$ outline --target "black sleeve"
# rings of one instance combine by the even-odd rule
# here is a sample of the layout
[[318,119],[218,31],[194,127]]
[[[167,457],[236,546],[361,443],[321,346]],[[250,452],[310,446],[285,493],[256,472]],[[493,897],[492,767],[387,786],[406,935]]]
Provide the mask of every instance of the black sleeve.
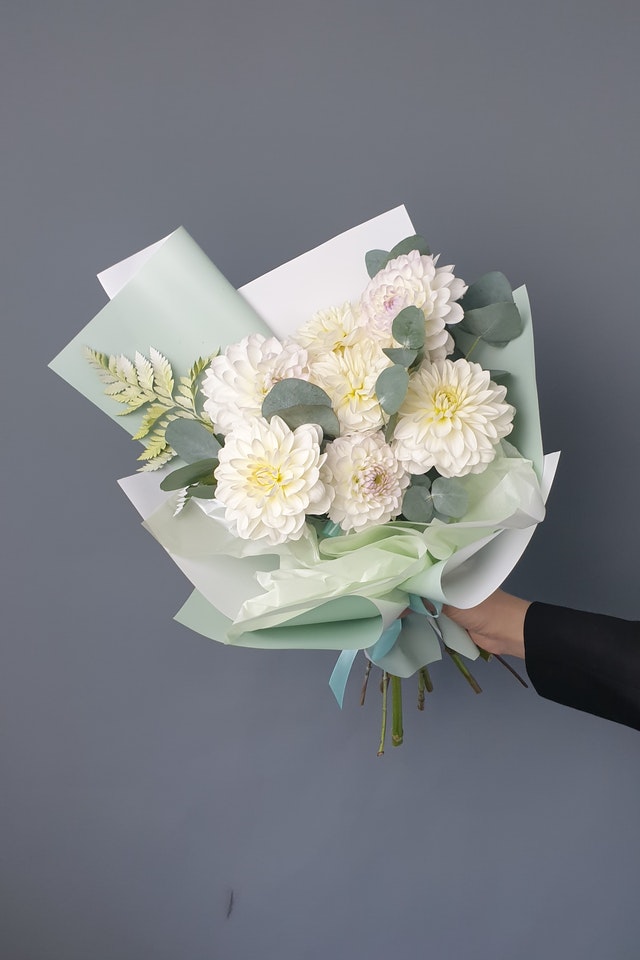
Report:
[[640,623],[536,602],[527,609],[524,630],[526,668],[537,694],[551,700],[640,730]]

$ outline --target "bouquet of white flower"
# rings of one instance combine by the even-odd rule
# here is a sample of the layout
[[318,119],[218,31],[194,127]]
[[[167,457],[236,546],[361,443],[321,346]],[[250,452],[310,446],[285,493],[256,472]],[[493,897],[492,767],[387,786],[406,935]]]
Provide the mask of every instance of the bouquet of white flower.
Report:
[[[447,652],[476,691],[480,689],[460,655],[475,659],[480,653],[465,633],[439,614],[443,601],[472,606],[497,587],[511,569],[542,516],[557,457],[542,458],[529,310],[524,289],[514,293],[502,273],[490,273],[468,287],[449,266],[440,266],[401,208],[357,228],[235,293],[182,230],[102,275],[113,300],[83,332],[84,355],[99,372],[107,399],[122,404],[133,422],[132,435],[144,443],[142,473],[121,483],[152,531],[197,588],[177,619],[220,641],[252,646],[343,649],[330,682],[340,704],[349,672],[358,650],[382,669],[383,726],[379,752],[384,752],[388,685],[392,687],[392,743],[402,743],[401,678],[417,674],[419,708],[432,685],[427,666]],[[52,363],[53,368],[107,410],[86,376],[77,339]],[[371,236],[394,239],[390,250],[362,248]],[[335,265],[340,282],[315,272]],[[131,353],[110,352],[119,335]],[[189,350],[188,372],[175,377]],[[370,279],[356,289],[365,265]],[[167,466],[176,456],[182,463],[174,470]],[[144,341],[156,343],[145,357]],[[396,240],[401,229],[412,235]]]

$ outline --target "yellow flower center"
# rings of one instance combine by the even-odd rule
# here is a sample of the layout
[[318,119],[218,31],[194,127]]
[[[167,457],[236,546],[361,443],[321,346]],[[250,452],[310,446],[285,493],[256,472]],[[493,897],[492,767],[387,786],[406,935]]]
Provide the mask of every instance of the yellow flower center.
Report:
[[457,412],[463,398],[460,392],[453,387],[447,386],[439,389],[433,397],[434,411],[436,417],[441,420],[446,419],[451,419]]
[[271,464],[265,463],[259,463],[253,469],[249,477],[249,481],[263,492],[271,492],[282,484],[283,478],[279,468]]

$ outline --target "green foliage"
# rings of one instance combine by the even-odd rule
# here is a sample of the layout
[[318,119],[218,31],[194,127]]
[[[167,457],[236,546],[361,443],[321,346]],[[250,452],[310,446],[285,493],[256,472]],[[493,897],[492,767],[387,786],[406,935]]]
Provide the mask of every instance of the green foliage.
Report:
[[365,264],[370,278],[372,278],[387,264],[389,257],[389,251],[378,249],[368,251],[365,255]]
[[414,306],[409,306],[400,311],[393,321],[392,328],[392,334],[395,340],[405,349],[418,351],[423,348],[425,337],[425,316],[422,310]]
[[199,421],[179,418],[172,421],[168,424],[165,433],[166,440],[180,458],[189,464],[208,458],[217,457],[221,445],[213,434],[212,430]]
[[410,368],[418,356],[418,351],[401,348],[383,348],[383,352],[393,363],[398,364],[407,368]]
[[405,398],[409,382],[409,375],[406,369],[397,363],[381,372],[376,381],[375,390],[380,405],[387,414],[396,414],[400,408]]
[[501,302],[466,312],[463,320],[460,325],[460,329],[493,345],[503,345],[518,337],[522,332],[524,325],[517,307],[514,302]]
[[424,523],[429,523],[434,517],[435,511],[432,497],[428,486],[420,484],[413,483],[405,490],[402,507],[402,514],[409,522]]
[[160,488],[165,491],[172,491],[179,490],[185,487],[202,482],[209,481],[209,485],[213,483],[213,473],[218,464],[217,458],[207,458],[196,462],[188,464],[173,471],[163,478],[160,484]]
[[202,428],[210,434],[211,424],[198,408],[197,394],[200,376],[213,357],[201,357],[196,360],[187,376],[179,378],[177,383],[170,363],[156,348],[150,347],[149,359],[137,351],[133,362],[124,355],[108,355],[85,346],[85,357],[96,370],[105,387],[105,394],[128,409],[121,411],[123,416],[146,407],[143,413],[140,426],[133,439],[143,442],[145,449],[138,459],[143,462],[142,470],[157,470],[168,462],[177,454],[166,434],[170,424],[179,419],[199,421]]
[[402,513],[407,521],[421,523],[429,523],[436,517],[443,520],[460,519],[464,516],[468,509],[468,496],[465,487],[458,478],[448,478],[438,477],[431,482],[427,475],[414,475],[411,479],[411,483],[405,492],[403,500]]
[[479,279],[469,286],[460,303],[464,311],[478,309],[499,302],[513,301],[512,288],[506,276],[497,270],[483,275]]
[[431,491],[434,507],[440,517],[451,519],[461,519],[468,510],[468,496],[465,486],[458,478],[447,478],[439,477],[432,482]]
[[430,249],[425,239],[419,235],[415,235],[404,239],[394,246],[391,251],[376,249],[367,252],[365,256],[365,263],[369,277],[372,278],[392,260],[411,251],[416,250],[422,255],[430,255]]
[[308,406],[326,406],[331,408],[331,399],[323,389],[305,380],[294,378],[286,378],[275,383],[263,401],[262,414],[266,419],[270,419],[276,412],[281,415],[280,411],[289,407]]
[[430,256],[431,252],[429,246],[425,238],[420,235],[413,235],[404,239],[394,246],[390,252],[389,257],[389,261],[395,258],[409,253],[415,250],[422,255]]
[[262,414],[267,419],[277,415],[292,429],[307,423],[314,423],[320,426],[326,440],[339,436],[339,422],[332,409],[330,397],[321,387],[297,378],[287,378],[275,383],[263,401]]
[[340,430],[338,418],[330,407],[317,404],[300,404],[275,411],[273,415],[279,416],[291,430],[295,430],[299,426],[312,423],[320,426],[325,439],[333,439],[339,436]]
[[470,286],[460,302],[464,310],[464,319],[459,325],[460,330],[494,345],[504,345],[519,336],[523,329],[523,322],[513,298],[511,286],[505,275],[497,270],[486,274]]

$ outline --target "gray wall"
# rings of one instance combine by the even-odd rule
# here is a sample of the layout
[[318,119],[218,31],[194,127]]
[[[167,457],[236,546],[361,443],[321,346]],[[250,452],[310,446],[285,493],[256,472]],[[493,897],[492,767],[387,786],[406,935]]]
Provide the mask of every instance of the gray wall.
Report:
[[190,588],[144,531],[114,481],[133,471],[135,450],[125,435],[46,369],[46,363],[105,302],[94,273],[183,223],[237,286],[383,209],[405,201],[416,223],[468,280],[496,267],[529,286],[536,324],[541,402],[547,449],[564,451],[547,518],[509,584],[526,596],[638,618],[638,275],[638,5],[624,0],[317,2],[44,2],[3,0],[0,67],[2,151],[3,589],[1,948],[2,960],[218,960],[382,957],[624,959],[638,957],[637,865],[639,854],[637,733],[538,699],[493,663],[477,668],[486,693],[476,698],[447,663],[433,670],[437,689],[424,716],[408,709],[406,745],[377,760],[378,708],[374,698],[360,711],[355,683],[340,714],[326,686],[333,655],[232,650],[206,641],[171,621]]

